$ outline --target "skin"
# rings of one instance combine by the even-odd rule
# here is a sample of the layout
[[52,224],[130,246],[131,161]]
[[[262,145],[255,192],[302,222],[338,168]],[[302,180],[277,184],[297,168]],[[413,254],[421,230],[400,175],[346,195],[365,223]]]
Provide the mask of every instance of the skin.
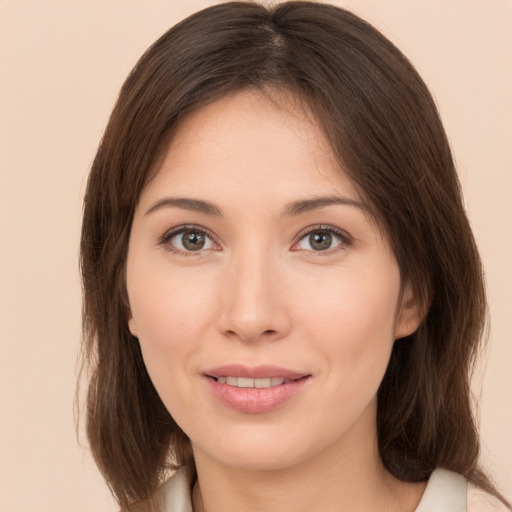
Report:
[[[420,320],[419,309],[407,286],[402,285],[399,268],[386,239],[367,212],[363,200],[337,162],[313,119],[291,98],[276,93],[277,103],[252,90],[226,96],[190,115],[179,128],[157,174],[142,193],[133,221],[127,263],[130,330],[139,340],[149,375],[169,412],[191,440],[199,476],[193,494],[194,511],[310,510],[335,511],[392,510],[414,511],[425,485],[399,482],[384,469],[377,451],[376,394],[388,363],[394,340],[414,332]],[[205,369],[233,363],[249,365],[271,364],[310,375],[302,389],[282,406],[261,414],[242,413],[224,405],[213,395],[203,376]],[[289,203],[322,196],[348,198],[348,204],[329,204],[292,215],[282,215]],[[169,231],[184,225],[209,232],[202,250],[187,251],[181,234],[170,236]],[[213,203],[223,215],[190,209],[190,205],[161,203],[169,198],[190,198]],[[319,250],[304,229],[334,229],[328,249]]]

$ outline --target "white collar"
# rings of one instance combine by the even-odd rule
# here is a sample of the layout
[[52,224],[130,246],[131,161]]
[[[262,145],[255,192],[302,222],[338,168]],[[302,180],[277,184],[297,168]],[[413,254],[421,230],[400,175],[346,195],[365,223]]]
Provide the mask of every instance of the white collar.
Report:
[[467,512],[467,498],[466,479],[461,475],[438,467],[431,475],[421,500],[415,512]]
[[[466,481],[464,477],[456,473],[439,468],[432,473],[422,498],[415,512],[467,512],[466,495]],[[190,494],[190,486],[185,469],[180,469],[170,479],[163,484],[152,500],[152,504],[157,512],[192,512],[192,506]]]

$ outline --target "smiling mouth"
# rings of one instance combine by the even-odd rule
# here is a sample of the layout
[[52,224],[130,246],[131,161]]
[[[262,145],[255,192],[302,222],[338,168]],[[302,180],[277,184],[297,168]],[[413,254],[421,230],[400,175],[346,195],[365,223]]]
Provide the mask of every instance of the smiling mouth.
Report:
[[309,373],[298,372],[277,366],[269,365],[249,366],[237,364],[230,364],[208,370],[202,374],[207,377],[217,384],[220,384],[222,388],[229,389],[262,390],[289,386],[312,377]]
[[226,406],[239,412],[254,414],[266,413],[283,406],[303,389],[307,382],[312,378],[312,374],[295,371],[272,365],[249,366],[237,364],[233,364],[210,369],[203,373],[210,390],[217,399]]
[[219,376],[221,377],[211,377],[221,384],[226,384],[233,387],[242,388],[255,388],[262,389],[274,387],[289,383],[295,381],[292,379],[288,379],[280,377],[260,378],[232,377],[231,376],[225,377]]

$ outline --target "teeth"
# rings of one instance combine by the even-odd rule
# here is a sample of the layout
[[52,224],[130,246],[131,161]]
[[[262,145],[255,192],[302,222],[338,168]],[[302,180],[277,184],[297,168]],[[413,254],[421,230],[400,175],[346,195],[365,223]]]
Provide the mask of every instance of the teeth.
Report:
[[[254,387],[257,388],[267,388],[272,386],[272,379],[270,378],[266,378],[262,379],[254,379]],[[274,386],[276,385],[275,383]]]
[[243,377],[218,377],[216,380],[220,383],[225,384],[236,387],[243,388],[257,388],[261,389],[278,386],[291,381],[288,379],[278,377],[255,379]]
[[255,387],[255,379],[245,378],[240,377],[236,380],[238,380],[238,387],[243,388],[251,388]]

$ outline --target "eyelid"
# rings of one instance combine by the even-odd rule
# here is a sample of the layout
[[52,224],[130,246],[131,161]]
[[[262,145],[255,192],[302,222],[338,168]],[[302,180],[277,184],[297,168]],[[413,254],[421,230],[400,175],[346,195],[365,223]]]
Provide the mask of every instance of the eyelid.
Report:
[[[196,251],[183,251],[169,243],[171,239],[180,234],[187,231],[195,231],[203,234],[210,238],[216,246],[220,247],[217,237],[208,229],[198,225],[192,224],[184,224],[168,229],[163,235],[158,237],[157,241],[157,245],[164,246],[166,249],[181,255],[190,256],[196,256],[202,254],[206,250],[202,249]],[[207,252],[212,249],[206,249]],[[221,249],[213,249],[217,251]]]
[[[322,224],[320,225],[308,226],[299,232],[297,236],[297,240],[293,245],[291,250],[308,252],[318,256],[331,254],[339,250],[347,249],[353,242],[353,238],[345,231],[339,228],[333,227],[335,226]],[[305,237],[316,231],[320,231],[332,233],[342,240],[342,243],[334,247],[334,248],[321,251],[316,251],[301,249],[294,249]]]
[[[353,238],[345,231],[331,225],[320,224],[306,227],[299,232],[296,237],[296,241],[290,250],[297,251],[302,251],[319,255],[326,255],[349,247],[353,242]],[[220,250],[221,245],[215,235],[208,229],[195,224],[184,224],[169,229],[161,236],[157,240],[157,245],[165,246],[170,251],[187,256],[192,256],[201,254],[205,250],[191,251],[183,251],[168,243],[172,238],[188,230],[194,230],[203,234],[210,238],[218,248],[213,250]],[[316,251],[300,249],[294,249],[302,239],[316,231],[321,231],[333,233],[342,240],[342,243],[333,248],[322,251]]]

